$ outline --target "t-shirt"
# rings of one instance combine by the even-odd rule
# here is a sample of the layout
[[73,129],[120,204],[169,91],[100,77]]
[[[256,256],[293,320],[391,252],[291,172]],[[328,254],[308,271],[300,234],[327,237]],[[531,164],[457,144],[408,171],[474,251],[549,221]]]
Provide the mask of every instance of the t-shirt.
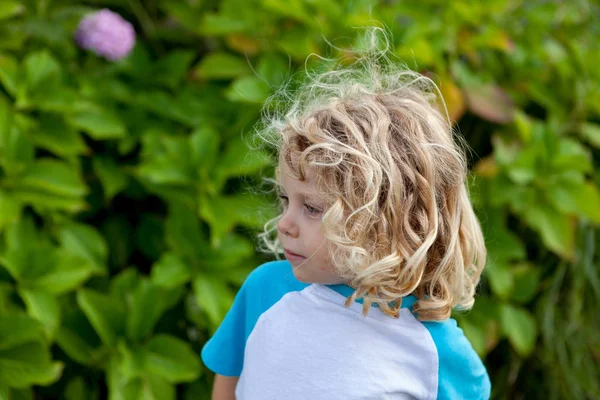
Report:
[[362,313],[362,304],[355,302],[347,308],[344,303],[353,289],[345,285],[306,284],[296,280],[289,261],[275,261],[263,264],[249,275],[236,297],[233,305],[218,329],[202,350],[202,359],[206,366],[216,373],[226,376],[239,376],[236,392],[237,400],[364,399],[489,399],[491,386],[487,370],[454,319],[437,322],[420,322],[410,310],[417,298],[410,296],[403,299],[399,319],[384,314],[378,307],[372,307],[366,317]]

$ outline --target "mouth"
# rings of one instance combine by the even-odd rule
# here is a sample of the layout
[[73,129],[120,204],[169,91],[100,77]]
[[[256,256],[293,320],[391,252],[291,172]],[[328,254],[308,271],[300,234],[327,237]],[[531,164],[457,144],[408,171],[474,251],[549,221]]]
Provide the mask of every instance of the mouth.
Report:
[[295,260],[305,259],[306,257],[296,254],[292,252],[285,248],[284,249],[285,254],[288,259],[297,259]]

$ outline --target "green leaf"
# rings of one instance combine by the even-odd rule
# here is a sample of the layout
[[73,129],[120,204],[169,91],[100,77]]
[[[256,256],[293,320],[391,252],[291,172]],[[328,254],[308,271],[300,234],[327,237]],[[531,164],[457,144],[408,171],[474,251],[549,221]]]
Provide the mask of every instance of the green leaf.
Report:
[[237,56],[228,53],[220,52],[214,52],[206,55],[194,69],[194,72],[197,77],[204,79],[230,79],[239,77],[248,74],[250,70],[247,61]]
[[471,323],[466,319],[460,320],[460,325],[469,341],[472,345],[474,350],[482,357],[486,354],[486,333],[482,326],[476,325]]
[[246,259],[254,254],[254,247],[246,237],[233,233],[229,233],[221,240],[218,247],[206,246],[202,246],[202,255],[199,263],[204,267],[216,271],[223,272],[232,268],[237,267]]
[[500,339],[499,305],[497,298],[480,295],[477,299],[473,308],[469,311],[467,315],[463,315],[460,311],[456,312],[456,317],[462,329],[464,322],[472,326],[471,330],[475,329],[479,332],[467,332],[468,328],[463,328],[470,340],[470,335],[478,336],[483,333],[484,337],[483,348],[481,348],[481,337],[473,339],[478,342],[476,350],[482,356],[496,347]]
[[91,137],[96,140],[106,140],[124,138],[127,134],[127,128],[117,115],[107,110],[98,107],[81,111],[69,116],[67,120],[75,128],[83,130]]
[[184,168],[181,168],[176,164],[165,158],[158,158],[152,161],[142,164],[137,168],[137,172],[140,177],[146,179],[153,184],[162,185],[179,185],[183,186],[192,184],[194,178],[192,174]]
[[191,272],[189,266],[174,253],[166,253],[152,266],[151,277],[151,281],[156,285],[167,288],[174,288],[187,283],[191,277]]
[[145,374],[145,354],[139,346],[133,345],[133,347],[128,346],[123,342],[119,342],[118,347],[118,351],[121,355],[120,360],[120,369],[123,377],[130,381],[132,378],[143,377]]
[[4,191],[0,189],[0,232],[4,231],[7,226],[13,223],[17,220],[21,218],[22,204],[9,193]]
[[590,153],[582,144],[572,139],[562,138],[559,141],[557,154],[551,159],[552,167],[557,171],[561,171],[570,170],[584,172],[589,172],[593,170]]
[[222,35],[230,33],[241,32],[248,28],[248,23],[245,19],[235,18],[223,14],[207,13],[209,12],[203,14],[203,20],[198,25],[198,33],[204,36],[209,36]]
[[225,93],[227,99],[234,102],[241,102],[259,104],[263,103],[266,100],[270,93],[270,88],[265,82],[254,76],[248,76],[236,79],[227,90]]
[[311,27],[316,22],[305,7],[305,2],[301,0],[290,0],[286,1],[276,0],[263,0],[262,3],[265,8],[277,15],[277,14],[285,17],[295,19]]
[[91,388],[87,386],[85,382],[82,377],[78,376],[69,381],[66,387],[64,392],[64,396],[65,400],[90,400],[97,399],[98,394],[94,391],[90,391]]
[[38,281],[44,277],[56,273],[57,266],[67,261],[67,257],[61,257],[61,255],[45,237],[40,237],[34,225],[32,218],[27,215],[7,227],[5,236],[6,240],[6,246],[0,254],[0,262],[12,276],[20,284],[22,288],[35,286]]
[[131,380],[124,375],[122,371],[122,364],[120,358],[117,354],[108,360],[105,374],[106,376],[106,381],[109,391],[108,398],[112,400],[132,400],[135,398],[139,398],[139,391],[133,394],[136,397],[134,397],[124,390],[126,385]]
[[154,83],[162,83],[171,88],[176,88],[183,80],[190,64],[194,57],[194,52],[187,50],[176,50],[169,53],[165,56],[161,56],[158,61],[153,67],[152,73]]
[[269,53],[262,56],[257,67],[257,72],[258,76],[265,80],[271,88],[277,88],[284,82],[289,73],[291,75],[291,67],[288,62],[288,60],[284,60],[282,57],[275,53]]
[[507,166],[507,172],[511,179],[518,184],[522,185],[526,185],[532,182],[537,176],[537,164],[540,154],[539,146],[533,145],[526,147],[519,152],[516,158],[511,164]]
[[148,91],[144,92],[138,92],[134,104],[143,110],[148,110],[161,117],[170,119],[192,127],[198,126],[204,119],[202,113],[202,103],[199,107],[197,97],[191,98],[190,97],[184,98],[182,93],[177,98],[171,95],[160,91]]
[[125,308],[122,303],[118,300],[105,294],[87,289],[80,289],[77,294],[77,302],[80,307],[95,330],[105,344],[111,347],[115,347],[117,342],[117,338],[123,336],[125,332],[125,325],[126,315]]
[[589,182],[579,182],[562,180],[550,186],[547,192],[548,198],[557,209],[563,212],[588,218],[595,223],[600,223],[600,193],[597,187],[593,184]]
[[15,113],[12,106],[11,102],[4,95],[0,95],[0,138],[2,138],[2,147],[6,147],[6,143],[7,139],[10,135],[14,122]]
[[17,92],[17,88],[19,77],[19,66],[17,61],[15,58],[5,55],[0,55],[0,82],[4,87],[7,93],[14,97],[16,96]]
[[524,112],[519,109],[515,111],[513,123],[522,141],[526,143],[530,142],[532,138],[534,123],[533,119]]
[[254,174],[273,164],[273,160],[269,154],[262,150],[251,150],[245,142],[241,138],[237,138],[230,142],[225,150],[224,154],[219,163],[219,167],[216,171],[215,181],[219,184],[223,184],[225,180],[234,177]]
[[486,211],[487,218],[483,222],[485,225],[485,233],[486,245],[488,252],[488,257],[498,263],[505,263],[514,260],[524,259],[526,255],[525,248],[519,237],[506,227],[506,213],[501,209],[493,208]]
[[569,216],[558,212],[544,203],[540,203],[535,207],[528,208],[521,216],[528,224],[540,234],[545,245],[550,249],[559,255],[567,259],[572,259],[574,248],[574,239],[575,229],[574,220]]
[[540,280],[541,271],[540,269],[528,264],[520,264],[512,268],[512,271],[514,279],[514,289],[511,298],[511,300],[520,304],[527,304],[534,298],[538,291],[538,287]]
[[129,296],[136,288],[140,279],[138,270],[134,267],[128,267],[119,273],[111,279],[110,286],[110,294],[119,298],[121,298],[125,305]]
[[28,387],[23,389],[10,388],[6,382],[0,382],[0,400],[34,400],[32,389]]
[[226,289],[223,282],[217,280],[211,277],[203,275],[198,275],[193,282],[193,287],[195,299],[197,304],[209,317],[213,325],[218,325],[224,317],[224,312],[222,308],[220,299],[223,297],[223,293]]
[[33,219],[30,214],[25,214],[22,218],[18,219],[8,227],[5,238],[6,240],[6,249],[13,249],[16,251],[25,252],[29,251],[34,247],[36,247],[37,243],[40,239]]
[[584,139],[590,144],[596,148],[600,148],[600,125],[592,123],[584,123],[581,128],[581,134]]
[[187,260],[199,260],[202,255],[200,248],[207,240],[201,229],[199,220],[193,211],[177,203],[170,203],[169,210],[165,228],[166,232],[165,238],[168,246],[177,254]]
[[191,148],[194,163],[198,169],[209,170],[213,168],[219,155],[220,135],[216,130],[209,126],[205,126],[195,129],[189,138],[189,144]]
[[7,176],[14,176],[21,175],[34,160],[34,154],[35,150],[33,145],[25,135],[24,131],[12,122],[13,112],[10,108],[5,105],[3,100],[0,96],[0,162]]
[[11,391],[11,396],[9,400],[34,400],[34,397],[32,388],[17,389],[13,388]]
[[152,330],[167,308],[167,298],[165,290],[151,283],[150,281],[144,279],[139,281],[137,287],[131,297],[131,301],[126,323],[126,327],[127,337],[134,341],[144,339]]
[[485,275],[488,279],[493,292],[497,296],[501,299],[508,299],[514,288],[514,281],[512,272],[510,267],[501,263],[497,263],[492,260],[490,260],[484,270]]
[[142,163],[140,163],[137,169],[137,173],[142,177],[156,184],[187,185],[192,183],[195,177],[193,168],[190,162],[192,158],[191,151],[188,138],[183,136],[175,137],[168,136],[159,132],[146,132],[143,138]]
[[55,115],[47,114],[42,114],[39,118],[38,128],[31,131],[31,136],[35,145],[39,147],[50,151],[60,156],[81,155],[87,151],[87,147],[84,142],[79,133],[65,123],[63,119]]
[[127,187],[129,183],[129,176],[113,161],[115,160],[108,158],[99,156],[93,158],[92,163],[95,172],[103,186],[104,196],[107,201],[111,200],[115,195],[119,193]]
[[113,400],[175,400],[176,396],[175,387],[163,378],[152,375],[144,378],[136,378],[125,382],[120,382],[121,385],[114,389],[109,398]]
[[43,192],[60,196],[71,197],[79,197],[84,196],[88,193],[88,189],[77,169],[74,168],[61,161],[50,159],[38,159],[27,171],[25,175],[19,183],[20,188],[37,190]]
[[51,361],[49,350],[42,342],[27,342],[11,348],[0,350],[0,382],[8,382],[9,386],[19,388],[24,388],[33,384],[44,385],[48,385],[59,380],[64,364]]
[[107,269],[108,246],[104,238],[93,226],[77,223],[69,223],[61,228],[59,232],[60,241],[65,251],[87,261],[98,273],[105,273]]
[[120,344],[119,349],[122,355],[120,364],[118,368],[119,377],[110,380],[115,384],[121,388],[111,388],[119,391],[123,398],[135,400],[140,399],[150,400],[175,399],[175,391],[173,385],[167,380],[162,377],[148,371],[148,351],[143,347],[137,346],[132,349]]
[[23,63],[25,70],[27,87],[31,90],[34,90],[46,81],[56,78],[60,73],[60,65],[56,59],[46,49],[38,52],[28,54],[24,59]]
[[94,365],[98,361],[98,357],[101,353],[96,350],[101,344],[99,338],[81,310],[74,308],[67,308],[63,310],[63,316],[62,323],[56,337],[56,342],[60,347],[70,358],[83,365]]
[[83,198],[67,197],[52,194],[38,190],[27,188],[16,188],[14,192],[14,197],[24,204],[30,205],[41,214],[50,211],[65,211],[71,213],[75,213],[83,211],[90,207]]
[[93,265],[79,257],[66,254],[60,255],[60,250],[54,249],[52,258],[53,263],[49,264],[49,268],[41,275],[26,281],[22,286],[28,288],[39,290],[46,290],[51,293],[56,294],[63,294],[79,287],[96,271]]
[[[429,39],[422,36],[415,36],[412,40],[404,41],[397,47],[395,51],[398,56],[404,59],[409,59],[414,60],[415,65],[417,65],[421,68],[435,65],[439,56],[438,53],[439,50],[434,46]],[[455,94],[455,99],[463,94],[459,91],[454,91],[454,88],[459,89],[449,80],[439,88],[446,90],[447,95],[442,94],[447,104],[450,97],[449,95],[453,90]],[[453,117],[452,119],[458,121],[458,118]],[[449,104],[453,104],[452,99]],[[464,113],[464,104],[462,107]],[[463,101],[461,97],[461,102]]]
[[76,256],[67,254],[52,245],[47,238],[39,238],[30,218],[26,218],[9,227],[7,231],[7,248],[0,258],[4,266],[19,283],[22,289],[38,289],[52,293],[59,294],[72,290],[89,278],[93,271],[93,266]]
[[61,320],[61,313],[60,306],[57,299],[50,293],[42,291],[24,290],[20,290],[19,293],[27,307],[28,314],[42,323],[43,325],[48,339],[53,340],[60,326]]
[[514,349],[523,357],[529,356],[534,351],[538,332],[537,323],[535,319],[527,310],[507,304],[503,304],[500,310],[500,317],[502,328]]
[[263,197],[251,195],[236,195],[238,196],[217,197],[204,199],[200,204],[199,215],[211,226],[211,244],[215,247],[219,247],[222,240],[236,225],[240,225],[257,229],[261,229],[266,221],[274,216],[275,211]]
[[28,342],[36,341],[40,341],[44,339],[43,326],[36,320],[23,314],[0,315],[0,350],[12,348]]
[[313,32],[309,27],[297,25],[298,26],[285,30],[279,38],[274,41],[277,47],[282,50],[284,54],[289,54],[295,61],[304,62],[306,57],[310,54],[319,52],[313,38]]
[[200,374],[200,362],[198,357],[191,347],[186,342],[169,335],[161,334],[153,337],[145,347],[146,353],[146,370],[151,373],[161,377],[171,383],[190,382],[198,378]]
[[59,113],[62,114],[69,114],[76,110],[81,98],[78,92],[71,88],[56,84],[40,88],[27,100],[31,103],[29,106],[34,106],[42,111]]

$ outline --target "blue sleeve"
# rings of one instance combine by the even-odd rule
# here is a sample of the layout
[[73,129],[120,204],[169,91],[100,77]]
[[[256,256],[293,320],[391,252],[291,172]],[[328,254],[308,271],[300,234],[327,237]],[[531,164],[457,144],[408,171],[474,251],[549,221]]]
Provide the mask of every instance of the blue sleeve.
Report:
[[201,353],[201,357],[205,365],[215,373],[226,376],[240,376],[242,369],[246,342],[261,314],[267,310],[289,291],[301,290],[305,285],[296,280],[287,261],[276,261],[263,264],[251,272],[237,294],[233,304],[223,321],[213,336],[204,346]]
[[451,400],[455,399],[474,400],[489,400],[491,393],[491,385],[488,373],[483,363],[454,319],[449,319],[443,322],[424,322],[431,335],[437,348],[439,362],[438,377],[438,400]]
[[201,353],[202,360],[209,369],[218,374],[226,376],[239,376],[241,372],[243,360],[243,356],[248,328],[249,318],[247,311],[248,286],[249,282],[252,278],[252,274],[250,274],[240,289],[236,296],[232,306],[221,324],[213,336],[204,346]]

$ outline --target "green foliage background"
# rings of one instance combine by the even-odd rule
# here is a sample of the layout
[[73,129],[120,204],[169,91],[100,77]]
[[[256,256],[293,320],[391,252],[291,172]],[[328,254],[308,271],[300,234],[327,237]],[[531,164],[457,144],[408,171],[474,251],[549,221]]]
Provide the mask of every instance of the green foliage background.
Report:
[[[405,1],[324,0],[2,0],[0,12],[0,399],[64,398],[69,399],[208,399],[212,376],[201,364],[198,352],[219,323],[248,272],[265,260],[255,254],[253,234],[273,211],[269,198],[247,194],[259,176],[270,173],[271,154],[248,151],[242,134],[250,132],[265,98],[290,74],[304,69],[308,54],[351,58],[353,48],[361,48],[360,28],[382,23],[393,32],[395,53],[411,67],[431,76],[440,86],[451,115],[472,147],[472,195],[486,235],[490,258],[474,310],[456,317],[491,372],[494,398],[600,398],[600,278],[597,255],[600,203],[598,166],[600,158],[600,9],[596,3],[511,0]],[[132,55],[113,64],[76,48],[71,37],[83,14],[107,6],[135,24],[139,40]]]

